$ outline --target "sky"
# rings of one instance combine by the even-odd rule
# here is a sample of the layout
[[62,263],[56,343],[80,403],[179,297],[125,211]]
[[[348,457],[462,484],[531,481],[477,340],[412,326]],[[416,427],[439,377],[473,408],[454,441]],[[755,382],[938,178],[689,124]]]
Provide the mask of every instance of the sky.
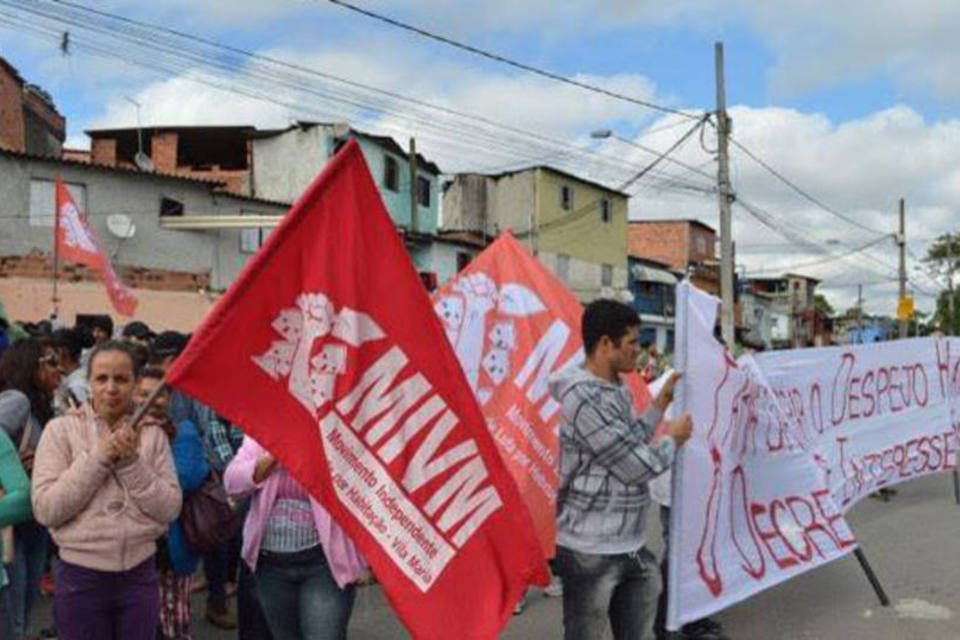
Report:
[[[731,148],[731,177],[738,204],[733,208],[737,271],[747,276],[797,271],[823,280],[821,290],[838,311],[852,306],[861,283],[867,312],[893,315],[897,296],[897,205],[905,198],[909,285],[920,309],[930,311],[946,277],[928,272],[920,260],[938,234],[957,231],[956,204],[960,195],[960,40],[955,35],[960,6],[955,0],[769,0],[674,0],[656,3],[645,0],[458,0],[353,0],[359,6],[526,64],[643,101],[695,115],[715,110],[714,42],[724,42],[727,102],[735,141],[790,181],[797,190],[779,180],[736,145]],[[292,65],[252,60],[220,48],[200,50],[157,37],[148,48],[120,39],[137,28],[128,22],[92,32],[89,15],[64,2],[0,0],[0,54],[51,95],[68,122],[68,146],[89,147],[84,130],[137,125],[149,125],[232,124],[279,127],[299,119],[345,122],[404,141],[414,135],[419,149],[447,171],[497,171],[537,163],[555,165],[617,188],[696,126],[696,120],[556,82],[404,31],[323,0],[154,0],[110,0],[79,5],[175,30]],[[632,219],[696,218],[717,227],[715,129],[708,123],[690,135],[677,151],[630,187]],[[61,48],[63,30],[70,32],[66,55]],[[613,134],[600,140],[589,134],[600,129]]]

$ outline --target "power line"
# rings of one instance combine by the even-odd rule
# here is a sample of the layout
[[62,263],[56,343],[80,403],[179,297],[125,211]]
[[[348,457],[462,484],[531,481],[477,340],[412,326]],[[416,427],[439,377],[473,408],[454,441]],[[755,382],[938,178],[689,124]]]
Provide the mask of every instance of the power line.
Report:
[[872,246],[889,239],[885,236],[871,241],[861,246],[840,254],[821,259],[775,268],[766,268],[757,270],[753,270],[749,273],[757,274],[758,273],[785,272],[819,265],[843,259],[852,255],[863,251]]
[[389,25],[476,55],[559,82],[658,111],[682,116],[686,118],[696,120],[701,118],[703,114],[694,114],[648,101],[576,80],[495,54],[424,29],[357,6],[343,0],[327,0],[331,3]]
[[[558,155],[573,160],[574,154],[595,156],[604,165],[618,165],[633,170],[634,166],[620,158],[610,157],[588,147],[581,147],[471,114],[461,112],[340,78],[312,69],[295,65],[178,31],[87,8],[64,0],[48,0],[66,9],[53,14],[34,8],[24,8],[7,0],[0,3],[46,19],[101,33],[110,38],[121,38],[134,47],[144,47],[147,51],[141,58],[119,49],[112,43],[99,46],[89,43],[85,48],[99,57],[111,57],[168,75],[186,74],[187,80],[301,111],[318,112],[313,103],[309,106],[283,99],[276,90],[256,90],[257,84],[246,82],[241,86],[225,84],[219,75],[205,80],[196,76],[194,68],[170,63],[169,58],[183,58],[193,63],[225,71],[320,97],[324,102],[345,104],[353,109],[379,111],[430,129],[441,130],[442,138],[424,132],[423,137],[442,147],[476,148],[480,141],[485,152],[513,158],[530,153],[532,145],[533,151],[550,149],[548,155]],[[375,93],[378,97],[367,96],[359,97],[332,90],[320,91],[312,85],[305,85],[294,73],[311,74],[327,81],[345,83],[350,88]],[[471,120],[469,124],[455,123],[447,124],[434,113],[417,117],[382,103],[384,96],[420,107]],[[19,31],[39,31],[52,40],[60,35],[60,30],[42,27],[34,20],[28,23],[12,21]],[[75,14],[90,13],[107,22],[100,24],[83,21],[76,17],[71,18],[71,10]],[[239,67],[239,62],[231,62],[231,56],[242,56],[244,60],[253,60],[250,68]],[[505,131],[508,135],[492,138],[486,125]],[[397,128],[388,122],[378,124],[382,128]],[[194,42],[210,49],[196,50]],[[169,45],[167,35],[178,39]],[[376,100],[371,107],[369,99]],[[465,156],[461,151],[455,157]],[[661,130],[675,125],[665,125]]]
[[802,197],[813,204],[825,211],[856,227],[874,234],[889,235],[885,232],[879,231],[852,218],[827,205],[801,188],[741,143],[731,135],[729,139],[734,145],[742,151],[751,159],[762,167]]
[[[616,191],[624,192],[628,188],[639,180],[669,155],[678,149],[698,130],[705,125],[706,116],[699,120],[682,136],[666,150],[660,153],[655,160],[641,169],[618,187]],[[593,211],[599,205],[603,202],[604,198],[599,198],[586,204],[573,212],[558,219],[538,226],[523,233],[517,234],[518,237],[527,236],[534,232],[539,233],[558,227],[567,226],[577,221]]]

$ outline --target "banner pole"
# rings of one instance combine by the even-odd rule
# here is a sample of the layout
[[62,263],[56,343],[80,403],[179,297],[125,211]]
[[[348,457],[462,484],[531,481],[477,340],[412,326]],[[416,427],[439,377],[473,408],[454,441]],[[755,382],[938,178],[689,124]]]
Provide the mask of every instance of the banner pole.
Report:
[[[680,535],[684,530],[682,522],[683,511],[681,486],[683,471],[683,448],[677,451],[672,470],[671,485],[670,529],[668,545],[668,582],[666,627],[668,631],[678,631],[680,626],[677,621],[679,614],[680,569],[679,542]],[[690,284],[689,280],[685,280],[676,287],[675,318],[676,323],[674,358],[675,370],[682,374],[677,387],[674,400],[677,415],[681,415],[687,410],[688,396],[688,380],[687,375],[688,365],[688,337]]]
[[856,558],[860,565],[863,571],[875,592],[882,606],[886,607],[890,606],[890,601],[886,593],[873,570],[861,548],[858,546],[854,551]]
[[956,467],[952,472],[953,482],[953,486],[955,499],[955,503],[960,506],[960,473]]

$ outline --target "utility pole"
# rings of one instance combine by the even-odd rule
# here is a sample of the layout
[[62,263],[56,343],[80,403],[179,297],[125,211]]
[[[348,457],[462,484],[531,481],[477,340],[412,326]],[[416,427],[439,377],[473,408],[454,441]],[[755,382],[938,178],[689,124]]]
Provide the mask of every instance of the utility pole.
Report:
[[415,137],[411,137],[409,141],[409,163],[410,185],[409,191],[410,197],[410,231],[414,233],[418,233],[418,198],[417,187],[418,183],[417,178],[417,158]]
[[862,291],[863,287],[862,284],[858,284],[857,320],[859,343],[863,344],[865,342],[863,332],[864,332],[863,311],[863,302]]
[[[897,238],[899,246],[899,292],[898,311],[899,306],[906,297],[906,286],[907,282],[906,265],[905,213],[905,203],[903,197],[899,201],[899,233]],[[900,318],[899,323],[899,337],[902,339],[908,337],[908,320]]]
[[723,42],[715,42],[715,58],[718,148],[718,193],[720,216],[720,236],[721,254],[720,258],[721,320],[721,328],[722,336],[727,345],[732,348],[735,340],[734,321],[734,264],[731,215],[731,202],[733,198],[729,175],[728,139],[730,128],[730,123],[726,109]]

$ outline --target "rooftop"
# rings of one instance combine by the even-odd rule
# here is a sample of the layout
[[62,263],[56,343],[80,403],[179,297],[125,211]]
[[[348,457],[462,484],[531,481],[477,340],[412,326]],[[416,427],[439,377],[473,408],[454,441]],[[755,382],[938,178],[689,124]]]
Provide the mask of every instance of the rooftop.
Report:
[[631,198],[630,194],[581,176],[576,175],[549,165],[540,164],[536,165],[531,165],[494,174],[486,174],[495,180],[505,177],[538,169],[540,169],[595,187],[604,191],[622,196],[627,199]]

